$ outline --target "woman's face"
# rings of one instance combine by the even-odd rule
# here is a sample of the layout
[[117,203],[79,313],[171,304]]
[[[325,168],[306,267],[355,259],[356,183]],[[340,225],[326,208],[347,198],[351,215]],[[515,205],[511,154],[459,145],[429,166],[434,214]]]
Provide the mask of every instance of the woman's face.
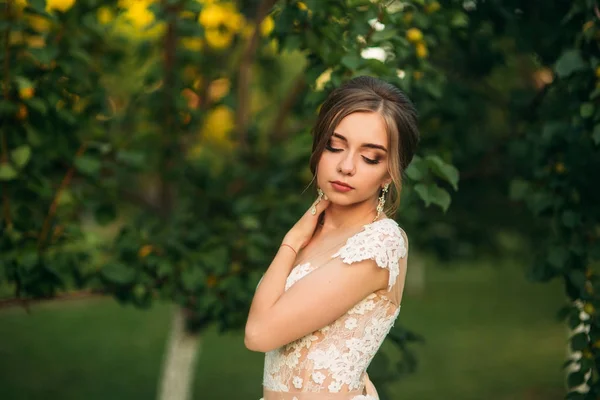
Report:
[[368,201],[374,202],[384,184],[391,182],[388,171],[388,140],[385,124],[381,115],[376,112],[355,112],[345,117],[334,130],[333,134],[322,154],[317,167],[317,182],[319,186],[334,204],[347,206]]

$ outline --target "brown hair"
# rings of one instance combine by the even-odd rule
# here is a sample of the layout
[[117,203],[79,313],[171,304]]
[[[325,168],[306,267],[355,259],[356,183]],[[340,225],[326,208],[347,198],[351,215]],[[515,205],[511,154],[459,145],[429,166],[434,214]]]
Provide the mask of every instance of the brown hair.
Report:
[[310,161],[310,169],[315,175],[317,165],[326,146],[332,135],[334,130],[345,117],[356,112],[378,112],[384,119],[388,136],[388,146],[389,152],[388,171],[393,182],[386,199],[386,214],[394,216],[399,206],[402,183],[402,175],[412,160],[419,141],[419,133],[417,125],[417,112],[411,101],[403,92],[393,85],[379,79],[367,76],[359,76],[348,81],[332,91],[322,105],[315,125],[313,129],[313,143]]

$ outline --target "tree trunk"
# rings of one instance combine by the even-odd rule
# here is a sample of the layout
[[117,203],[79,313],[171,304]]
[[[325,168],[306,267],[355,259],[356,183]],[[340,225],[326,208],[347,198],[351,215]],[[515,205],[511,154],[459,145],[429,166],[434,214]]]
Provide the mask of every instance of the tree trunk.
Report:
[[198,356],[200,352],[201,341],[201,337],[199,333],[191,333],[186,330],[185,323],[185,311],[179,307],[174,313],[170,334],[168,340],[158,391],[158,400],[190,400],[192,397],[192,388],[196,362]]

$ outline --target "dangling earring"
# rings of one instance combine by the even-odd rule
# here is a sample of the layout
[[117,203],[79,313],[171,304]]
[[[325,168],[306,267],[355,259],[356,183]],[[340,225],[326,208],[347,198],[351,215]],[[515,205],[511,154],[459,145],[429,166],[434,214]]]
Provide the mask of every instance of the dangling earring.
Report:
[[320,202],[324,195],[324,192],[319,188],[317,189],[318,195],[318,197],[316,201],[313,205],[311,209],[311,213],[312,215],[316,215],[317,209],[316,210],[316,205]]
[[379,201],[376,209],[377,213],[373,221],[373,222],[377,220],[380,215],[383,211],[385,203],[385,197],[388,191],[389,185],[389,183],[388,183],[384,185],[382,194],[379,198]]

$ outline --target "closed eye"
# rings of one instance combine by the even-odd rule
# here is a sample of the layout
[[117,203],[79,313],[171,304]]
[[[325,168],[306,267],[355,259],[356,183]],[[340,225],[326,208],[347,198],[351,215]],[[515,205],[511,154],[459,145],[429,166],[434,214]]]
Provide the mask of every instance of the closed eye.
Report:
[[327,144],[326,147],[327,150],[331,152],[338,153],[336,152],[340,152],[344,149],[336,148],[333,147],[329,144]]
[[380,160],[375,159],[375,160],[367,158],[368,157],[362,156],[366,163],[367,162],[369,164],[376,164],[380,163]]

